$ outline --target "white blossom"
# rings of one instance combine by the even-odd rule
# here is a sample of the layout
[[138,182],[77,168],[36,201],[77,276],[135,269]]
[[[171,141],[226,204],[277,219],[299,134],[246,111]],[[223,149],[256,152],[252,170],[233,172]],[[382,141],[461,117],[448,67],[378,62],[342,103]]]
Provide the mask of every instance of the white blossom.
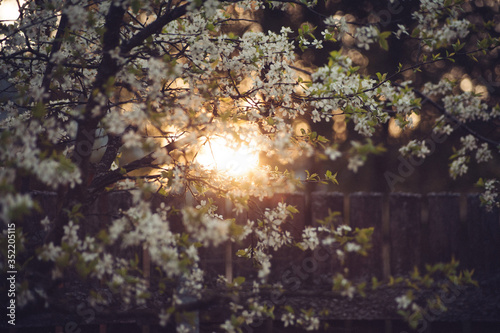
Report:
[[[344,225],[305,226],[299,239],[295,238],[294,208],[283,202],[247,215],[255,201],[298,190],[303,182],[294,172],[314,159],[328,159],[343,169],[342,157],[348,159],[347,169],[356,172],[374,154],[381,152],[379,129],[391,119],[406,132],[402,136],[434,134],[457,141],[448,169],[453,180],[465,174],[474,158],[477,163],[493,161],[495,150],[489,133],[465,134],[460,139],[450,136],[455,129],[475,129],[478,122],[494,124],[500,116],[500,108],[491,106],[493,99],[478,96],[480,77],[472,80],[477,89],[463,91],[452,81],[474,76],[464,66],[445,72],[438,70],[434,82],[425,81],[428,70],[471,50],[471,46],[452,51],[486,33],[480,19],[443,0],[421,0],[419,8],[412,8],[411,20],[389,27],[396,38],[410,41],[419,51],[416,59],[403,59],[401,68],[388,73],[377,73],[377,63],[366,50],[389,35],[367,17],[359,20],[348,10],[334,14],[324,13],[323,31],[299,34],[287,25],[276,31],[262,31],[259,12],[269,4],[280,10],[290,11],[290,3],[245,0],[234,2],[215,0],[162,3],[111,0],[89,4],[78,1],[25,2],[21,18],[5,27],[0,43],[2,89],[0,105],[0,220],[7,225],[34,216],[41,216],[40,227],[47,233],[54,222],[36,193],[57,192],[57,211],[70,217],[62,227],[62,239],[41,246],[33,258],[52,266],[46,279],[57,279],[76,268],[115,293],[111,299],[91,297],[91,304],[121,303],[124,310],[147,307],[150,289],[165,288],[164,309],[157,309],[160,324],[165,327],[179,305],[187,303],[186,296],[201,300],[207,291],[213,292],[212,280],[203,269],[200,261],[206,249],[228,244],[252,244],[236,253],[254,266],[256,273],[245,282],[253,295],[244,299],[237,294],[243,286],[219,276],[216,292],[227,292],[233,300],[220,328],[233,333],[273,315],[259,295],[267,290],[287,291],[282,285],[268,283],[276,271],[272,255],[293,246],[310,251],[321,245],[334,249],[334,254],[343,262],[347,253],[360,252],[366,247],[355,241],[352,228]],[[199,149],[215,137],[223,138],[231,148],[252,147],[261,159],[249,172],[237,177],[200,163]],[[313,311],[279,312],[284,326],[298,325],[307,330],[319,330],[320,319]],[[400,155],[426,158],[436,142],[410,138],[398,146]],[[27,271],[17,285],[19,306],[48,297],[46,291],[25,288],[32,276]],[[162,283],[148,286],[158,280],[146,281],[136,261],[127,254],[137,250],[146,252]],[[489,210],[499,204],[499,181],[490,178],[477,182],[485,188],[480,198]],[[340,137],[336,128],[334,137],[313,132],[333,119],[335,126],[349,124],[344,134],[365,137],[366,144]],[[95,213],[93,205],[113,205],[115,192],[128,194],[127,208]],[[353,298],[357,288],[341,275],[333,280],[341,295]],[[308,52],[317,49],[330,49],[326,63],[308,65]],[[399,309],[419,309],[408,295],[395,298]],[[302,137],[293,134],[298,121],[311,122],[311,131]],[[151,26],[166,20],[161,8],[180,16],[150,32]],[[29,228],[16,233],[16,243],[26,245]],[[224,200],[228,203],[218,208],[207,196]],[[125,10],[125,19],[112,15],[117,6]],[[188,324],[177,324],[178,332],[191,330]],[[298,47],[310,50],[302,56],[296,52]],[[415,114],[422,115],[422,123],[413,122]],[[170,202],[157,203],[159,197],[166,196]],[[412,73],[411,69],[425,71],[424,75]],[[110,27],[110,17],[120,22]],[[469,55],[483,58],[481,51]],[[177,195],[186,201],[177,205]],[[112,199],[101,202],[101,194]],[[468,20],[474,16],[474,30]],[[432,127],[434,133],[423,133]]]
[[465,136],[460,139],[463,149],[464,152],[473,151],[475,151],[477,148],[477,141],[475,137],[469,134],[470,135]]
[[309,249],[313,250],[318,246],[320,241],[319,240],[318,236],[317,231],[315,228],[311,227],[307,227],[303,230],[302,235],[302,239],[303,239],[301,244],[304,249]]
[[226,331],[226,332],[231,333],[237,333],[236,328],[228,318],[223,324],[222,323],[220,327]]
[[496,206],[499,207],[500,205],[498,199],[500,195],[499,194],[499,186],[500,182],[498,180],[494,179],[488,179],[484,181],[484,191],[481,193],[480,198],[483,203],[484,203],[487,210],[490,211]]
[[16,305],[20,307],[18,308],[22,308],[24,307],[31,302],[35,300],[35,296],[32,290],[31,290],[24,288],[20,288],[20,285],[16,283],[16,290],[18,290],[17,294],[16,295]]
[[160,326],[165,327],[167,323],[169,320],[171,316],[171,313],[168,312],[164,309],[163,308],[160,312],[159,316],[160,322]]
[[285,328],[286,327],[293,325],[295,322],[295,317],[293,313],[288,312],[283,314],[282,313],[281,320],[284,324]]
[[357,172],[359,167],[364,165],[364,162],[361,156],[357,155],[356,155],[349,158],[348,169],[356,173]]
[[[329,26],[333,33],[335,33],[335,37],[339,39],[341,39],[349,30],[347,22],[345,18],[340,16],[334,15],[336,16],[331,16],[327,17],[324,21],[325,25]],[[327,30],[322,32],[323,35],[325,35],[331,31]]]
[[452,178],[455,179],[460,176],[461,176],[468,172],[467,159],[465,156],[460,156],[451,163],[449,171]]
[[361,250],[361,246],[358,244],[352,242],[348,242],[347,244],[346,242],[345,248],[347,252],[357,252]]
[[341,251],[343,250],[337,249],[336,251],[336,255],[338,256],[341,261],[343,261],[345,258],[345,252]]
[[407,309],[408,307],[412,302],[412,301],[407,295],[403,295],[401,296],[395,298],[397,299],[395,299],[398,305],[398,309]]
[[341,293],[342,296],[345,296],[351,299],[354,297],[355,290],[354,286],[349,286],[345,288]]
[[405,26],[401,24],[398,24],[398,30],[394,33],[397,38],[400,39],[402,35],[407,34],[405,35],[409,35],[409,34]]
[[358,27],[354,36],[355,37],[357,42],[357,46],[360,48],[364,48],[365,50],[369,50],[371,44],[375,43],[377,40],[379,33],[375,26],[371,25],[366,26]]
[[34,205],[32,198],[27,194],[13,194],[9,193],[4,197],[0,199],[0,204],[1,210],[0,215],[0,219],[7,223],[14,217],[13,214],[17,211],[29,211]]
[[61,247],[57,246],[54,245],[51,241],[48,245],[43,248],[42,252],[40,252],[39,256],[42,260],[51,261],[55,261],[62,255],[62,251]]
[[492,159],[492,154],[489,148],[487,143],[482,143],[479,147],[476,152],[475,157],[478,163],[485,162],[487,162]]
[[64,233],[63,238],[62,236],[62,241],[67,243],[68,245],[73,246],[78,246],[81,242],[78,236],[78,234],[79,226],[75,224],[74,223],[73,221],[69,221],[69,223],[63,227]]
[[342,153],[336,149],[332,147],[327,147],[325,150],[325,154],[333,161],[342,156]]
[[400,148],[399,151],[403,156],[409,156],[413,155],[418,157],[420,158],[424,158],[430,154],[430,151],[425,142],[426,141],[411,140],[407,145]]

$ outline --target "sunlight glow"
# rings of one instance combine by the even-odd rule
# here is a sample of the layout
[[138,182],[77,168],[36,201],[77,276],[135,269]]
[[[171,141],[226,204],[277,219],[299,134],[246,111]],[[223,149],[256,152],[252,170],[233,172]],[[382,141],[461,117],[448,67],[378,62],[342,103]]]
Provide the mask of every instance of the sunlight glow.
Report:
[[[17,2],[14,0],[5,0],[1,2],[0,9],[0,22],[3,21],[5,22],[1,22],[6,24],[11,23],[16,20],[19,16],[19,10]],[[20,5],[24,3],[24,1],[20,1]]]
[[462,79],[460,83],[460,87],[462,91],[467,92],[473,91],[473,84],[471,80],[467,77],[466,77]]
[[207,169],[217,170],[230,176],[236,177],[245,175],[258,166],[259,160],[258,152],[255,148],[243,143],[238,145],[238,146],[230,144],[229,141],[221,137],[215,137],[206,142],[196,157],[196,161]]
[[293,124],[294,132],[295,135],[298,136],[302,136],[311,131],[311,128],[308,122],[302,119],[298,119],[300,120],[295,120]]
[[408,117],[412,124],[403,129],[397,124],[395,119],[393,118],[392,117],[389,121],[389,128],[388,126],[389,135],[395,138],[397,138],[401,136],[404,130],[405,131],[411,131],[415,129],[420,123],[421,119],[420,115],[419,115],[415,113],[411,113]]

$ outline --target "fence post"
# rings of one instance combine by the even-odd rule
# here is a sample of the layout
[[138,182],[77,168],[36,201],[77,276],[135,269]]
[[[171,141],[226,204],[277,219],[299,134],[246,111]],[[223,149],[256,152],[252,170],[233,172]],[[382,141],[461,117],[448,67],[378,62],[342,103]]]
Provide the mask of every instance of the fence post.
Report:
[[[312,226],[318,226],[317,220],[323,219],[329,215],[329,211],[334,212],[339,212],[340,214],[335,222],[335,226],[339,225],[344,223],[344,194],[337,192],[313,192],[310,198]],[[318,266],[317,275],[321,278],[331,281],[331,276],[336,272],[340,272],[342,267],[340,261],[332,249],[325,249],[319,248],[315,253],[315,257],[318,261]]]
[[[305,193],[284,193],[274,195],[270,200],[271,208],[275,207],[282,201],[289,205],[294,206],[298,211],[298,213],[294,214],[293,219],[287,219],[287,223],[283,225],[283,231],[289,231],[294,241],[299,241],[306,224],[306,208]],[[292,264],[292,266],[298,263],[305,264],[302,260],[305,254],[293,245],[290,247],[286,246],[273,253],[273,257],[271,261],[273,274],[281,282],[282,273],[288,270]]]
[[489,212],[483,207],[481,207],[479,196],[475,194],[467,195],[467,214],[466,227],[468,239],[468,245],[467,266],[478,270],[483,273],[500,269],[500,233],[499,210],[496,208]]
[[380,193],[366,193],[358,192],[350,195],[350,226],[353,228],[368,228],[373,227],[374,231],[372,237],[372,248],[369,252],[368,256],[362,257],[356,254],[348,256],[349,262],[350,278],[356,278],[374,276],[380,279],[383,277],[382,242],[382,231],[383,223],[382,219],[383,205],[383,195]]
[[287,230],[291,233],[292,237],[297,240],[300,239],[303,230],[306,224],[306,212],[305,193],[286,193],[282,194],[277,194],[272,197],[270,201],[271,204],[271,208],[275,207],[282,201],[289,205],[295,206],[299,212],[294,215],[293,219],[289,220],[285,228]]
[[425,262],[430,264],[440,262],[445,262],[450,261],[452,257],[458,254],[461,227],[460,220],[460,198],[459,194],[451,193],[430,193],[428,196],[428,214],[427,233],[424,229],[424,235],[428,235],[424,248],[426,251]]
[[409,273],[415,266],[419,267],[421,263],[421,203],[422,196],[418,194],[400,193],[394,193],[389,195],[389,222],[390,226],[389,231],[391,275],[400,275]]
[[327,192],[319,191],[311,193],[311,200],[310,198],[311,205],[312,225],[318,225],[316,221],[319,219],[323,219],[329,214],[329,210],[333,212],[338,212],[341,214],[338,219],[338,224],[343,224],[344,206],[344,194],[337,192]]

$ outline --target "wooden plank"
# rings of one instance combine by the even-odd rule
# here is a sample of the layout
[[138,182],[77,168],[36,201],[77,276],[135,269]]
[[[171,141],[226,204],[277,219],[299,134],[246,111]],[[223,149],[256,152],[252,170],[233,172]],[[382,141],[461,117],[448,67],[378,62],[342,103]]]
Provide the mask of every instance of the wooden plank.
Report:
[[[341,214],[331,223],[336,226],[344,224],[344,194],[337,192],[313,192],[310,197],[311,213],[311,218],[313,226],[317,226],[320,224],[316,220],[324,220],[329,214],[329,212],[337,212]],[[314,251],[313,252],[313,258],[318,262],[318,268],[314,281],[318,284],[330,282],[333,275],[337,272],[341,272],[343,267],[335,252],[338,248],[338,244],[333,244],[330,246],[321,246]]]
[[311,207],[312,225],[318,225],[317,220],[319,219],[323,219],[329,215],[329,211],[334,212],[338,212],[341,214],[337,221],[338,225],[344,223],[343,219],[344,211],[344,194],[337,192],[326,192],[321,191],[317,192],[312,192],[310,201]]
[[[205,271],[205,279],[211,283],[209,284],[215,284],[219,276],[226,276],[227,269],[226,264],[226,242],[217,246],[211,245],[207,247],[202,247],[198,249],[200,258],[200,268]],[[216,213],[228,218],[227,206],[226,199],[224,198],[212,196],[211,198],[217,207]]]
[[39,204],[41,211],[34,211],[23,220],[23,232],[29,235],[28,240],[25,244],[26,249],[29,251],[33,251],[38,247],[42,245],[45,237],[46,237],[46,232],[40,223],[47,216],[52,223],[55,221],[57,210],[57,194],[54,192],[38,192],[32,193],[33,200]]
[[[120,217],[120,209],[124,210],[124,211],[130,208],[132,203],[132,197],[130,193],[126,191],[115,191],[111,192],[105,192],[99,195],[93,203],[89,206],[84,223],[80,223],[80,231],[81,235],[86,234],[96,236],[101,230],[109,228],[114,220]],[[111,254],[128,259],[134,259],[137,254],[140,259],[142,256],[142,251],[139,246],[135,246],[124,249],[121,248],[121,242],[115,242],[109,249]]]
[[460,234],[461,230],[460,215],[460,195],[455,193],[431,193],[427,195],[428,203],[428,217],[426,237],[425,256],[425,263],[449,262],[453,256],[457,255],[460,242]]
[[[172,210],[178,210],[184,207],[186,203],[185,201],[185,197],[181,196],[165,196],[158,194],[154,194],[151,199],[151,204],[154,210],[160,208],[163,203],[165,207],[171,207]],[[178,212],[169,214],[167,220],[168,220],[169,228],[172,232],[179,233],[183,231],[184,227],[182,221],[182,215]]]
[[[392,273],[405,272],[411,261],[427,262],[429,258],[440,261],[447,261],[460,250],[460,246],[467,248],[470,255],[468,263],[481,270],[498,269],[500,265],[500,227],[498,210],[488,213],[480,207],[477,195],[467,196],[467,242],[460,243],[461,220],[460,215],[460,196],[456,194],[443,194],[430,194],[427,198],[429,216],[425,223],[428,228],[424,230],[421,224],[420,209],[423,204],[419,195],[401,194],[393,194],[389,196],[390,211],[389,216],[391,253],[397,257],[391,256]],[[457,308],[443,314],[442,322],[452,320],[457,322],[465,317],[471,320],[498,320],[497,312],[498,288],[489,288],[476,295],[474,290],[468,291],[456,302]],[[311,220],[305,215],[306,209],[304,195],[278,196],[265,203],[269,206],[275,205],[283,198],[297,207],[301,213],[292,221],[293,230],[297,230],[326,215],[329,208],[343,212],[344,198],[342,194],[316,192],[311,195],[310,204]],[[349,224],[353,227],[375,227],[375,232],[381,231],[384,218],[383,212],[384,198],[380,193],[357,193],[350,196],[350,219]],[[282,262],[278,262],[287,273],[285,281],[290,281],[286,287],[295,286],[310,288],[310,277],[321,271],[320,265],[313,271],[314,264],[311,258],[318,260],[310,253],[303,257],[297,257],[291,249],[286,247]],[[121,194],[116,194],[97,204],[101,209],[95,211],[103,218],[110,219],[117,207],[127,207],[129,199]],[[393,306],[394,295],[385,290],[373,298],[375,302],[369,308],[380,312],[373,318],[381,320],[391,318],[388,310],[381,311],[385,305]],[[377,274],[376,261],[381,258],[362,257],[357,265],[349,266],[353,277]],[[332,308],[338,309],[340,304],[343,311],[358,304],[360,308],[366,310],[366,306],[357,299],[353,301],[342,299],[332,304]],[[428,246],[424,249],[427,257],[415,250],[419,243],[412,235],[418,238],[419,230],[426,236]],[[374,248],[370,256],[380,254],[377,243],[382,243],[384,234],[374,233]],[[224,256],[224,252],[213,252],[207,251],[207,259],[219,262]],[[352,314],[345,317],[344,315],[335,318],[374,319],[363,315],[356,317]],[[108,325],[103,324],[108,333],[119,330],[112,324]],[[306,302],[316,302],[321,296],[308,296]],[[273,270],[273,278],[283,279],[284,275]],[[397,261],[398,256],[402,258],[413,258],[406,263]],[[294,302],[293,296],[288,295],[279,298],[279,302],[287,298]],[[356,322],[350,321],[350,329],[358,328]],[[136,331],[145,329],[142,320]],[[247,266],[251,266],[251,261],[245,261]],[[61,325],[65,323],[54,322],[53,325]],[[461,308],[463,302],[469,305]],[[351,313],[360,313],[357,309]],[[384,327],[379,326],[377,332]],[[432,323],[433,330],[437,327]],[[398,331],[394,326],[393,331]]]
[[383,223],[382,219],[383,205],[383,195],[380,193],[368,193],[358,192],[350,195],[350,219],[349,224],[353,229],[358,228],[368,228],[373,227],[374,231],[372,237],[372,248],[367,256],[363,257],[357,254],[353,254],[349,255],[349,263],[348,265],[351,278],[368,278],[374,276],[380,279],[383,277],[382,244],[382,229]]
[[[254,235],[252,232],[248,237],[241,242],[236,243],[232,245],[232,257],[233,277],[243,276],[248,280],[256,279],[256,271],[254,266],[255,262],[252,258],[245,258],[236,256],[236,252],[241,249],[246,249],[255,246],[256,240]],[[262,218],[262,214],[264,214],[265,208],[271,206],[270,202],[271,198],[266,197],[262,201],[257,198],[253,197],[248,202],[248,210],[240,213],[235,216],[237,224],[242,225],[246,225],[248,220],[253,221],[257,224],[257,220]]]
[[107,192],[103,193],[92,203],[88,209],[88,214],[85,223],[81,226],[82,232],[94,235],[98,233],[103,227],[111,225],[111,222],[115,219],[119,217],[119,209],[126,210],[130,208],[132,201],[131,193],[124,191],[117,191],[115,192]]
[[294,218],[289,220],[284,226],[284,230],[288,230],[296,240],[300,240],[302,232],[306,224],[306,201],[304,193],[287,193],[285,194],[278,194],[274,195],[270,201],[271,206],[269,207],[271,208],[275,207],[281,202],[294,206],[298,211],[298,213],[294,214]]
[[[305,195],[302,193],[280,193],[260,200],[253,198],[249,204],[250,208],[247,214],[242,216],[237,216],[237,220],[245,221],[248,219],[253,221],[262,220],[266,209],[273,209],[282,201],[288,204],[296,207],[299,212],[295,214],[293,219],[288,218],[280,227],[282,232],[289,231],[296,242],[300,240],[306,219],[306,214]],[[268,276],[275,282],[282,280],[285,273],[302,258],[302,252],[297,248],[293,246],[286,246],[276,251],[272,249],[268,252],[272,255],[271,266],[271,274]],[[255,279],[258,271],[257,267],[258,263],[252,258],[240,258],[234,255],[238,249],[246,248],[255,246],[257,240],[254,234],[250,234],[242,244],[236,244],[233,248],[233,277],[242,276],[248,279]]]
[[416,265],[418,268],[421,264],[421,260],[420,256],[421,252],[421,195],[417,194],[401,193],[394,193],[389,195],[389,222],[390,226],[389,230],[390,234],[389,240],[390,246],[390,262],[392,275],[400,275],[409,273]]
[[[293,245],[291,246],[285,246],[276,251],[270,251],[273,257],[271,261],[272,269],[271,267],[270,281],[280,282],[283,281],[283,277],[291,268],[295,275],[299,276],[302,282],[311,279],[315,274],[317,267],[313,261],[309,258],[305,259],[306,254]],[[288,218],[286,223],[282,224],[282,232],[288,231],[295,241],[300,241],[302,233],[306,225],[306,199],[304,193],[288,193],[284,194],[275,194],[271,200],[271,208],[275,207],[281,202],[294,206],[299,212],[293,215],[293,219]]]
[[467,266],[470,268],[474,268],[480,273],[492,272],[500,268],[500,233],[499,210],[496,208],[488,212],[485,207],[481,206],[479,195],[473,194],[467,196],[467,217],[466,222],[467,238],[466,242],[469,256],[468,255]]
[[[248,213],[236,216],[238,222],[240,219],[242,223],[246,223],[247,219],[257,222],[258,219],[263,219],[266,208],[273,209],[282,201],[288,204],[296,207],[299,212],[295,214],[293,219],[288,219],[285,223],[281,224],[282,232],[286,231],[290,232],[295,241],[300,241],[301,235],[306,222],[306,214],[305,195],[302,193],[284,193],[265,198],[261,201],[257,199],[252,199]],[[272,260],[272,272],[270,276],[272,279],[280,281],[284,272],[301,260],[303,253],[297,248],[293,246],[287,246],[275,252],[271,248]],[[257,268],[253,265],[258,264],[252,259],[240,258],[233,255],[233,277],[243,276],[249,279],[256,278]],[[255,245],[256,241],[255,237],[252,233],[242,244],[234,244],[232,253],[236,253],[237,249],[247,248]]]

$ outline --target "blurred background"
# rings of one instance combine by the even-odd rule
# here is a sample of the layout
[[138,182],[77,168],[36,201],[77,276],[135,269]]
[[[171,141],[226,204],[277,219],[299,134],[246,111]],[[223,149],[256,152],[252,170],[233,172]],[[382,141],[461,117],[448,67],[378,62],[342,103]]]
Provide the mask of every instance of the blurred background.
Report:
[[[469,192],[477,190],[474,186],[480,175],[487,178],[500,177],[500,168],[498,149],[490,162],[478,164],[473,160],[469,165],[469,172],[455,181],[449,175],[449,157],[459,145],[459,138],[468,133],[461,127],[443,142],[436,145],[431,155],[420,165],[415,167],[404,180],[390,186],[386,178],[387,173],[397,175],[402,162],[398,149],[412,139],[424,140],[430,137],[434,120],[442,114],[429,103],[423,103],[421,112],[413,117],[414,128],[401,131],[392,120],[379,128],[372,138],[375,144],[382,143],[388,152],[377,156],[370,156],[364,166],[355,173],[347,169],[348,160],[344,157],[333,162],[304,158],[294,165],[283,165],[283,169],[294,170],[298,175],[305,176],[304,169],[323,175],[327,169],[338,173],[339,185],[307,184],[307,191],[324,190],[347,192],[366,191],[388,192],[401,191],[422,193],[448,191]],[[397,24],[405,24],[410,32],[414,22],[410,14],[420,6],[419,0],[376,0],[319,0],[316,8],[310,10],[298,5],[289,5],[287,10],[274,9],[268,5],[255,16],[235,9],[233,14],[241,18],[252,19],[236,27],[236,33],[241,34],[248,30],[272,31],[279,32],[283,26],[289,26],[295,31],[305,23],[318,28],[313,32],[319,40],[325,27],[323,20],[330,16],[345,17],[348,22],[377,24],[380,31],[397,31]],[[421,89],[425,82],[437,83],[443,77],[457,82],[456,93],[471,91],[481,94],[481,98],[492,107],[500,102],[500,56],[498,47],[485,54],[479,54],[477,62],[465,55],[456,57],[456,62],[442,61],[423,66],[421,71],[407,71],[391,80],[397,82],[411,80],[416,88]],[[362,74],[374,76],[376,72],[394,74],[401,63],[404,68],[418,63],[422,53],[418,41],[410,38],[397,39],[394,35],[388,38],[389,50],[385,50],[374,44],[368,51],[358,48],[353,38],[346,34],[339,42],[323,43],[323,49],[297,50],[298,58],[295,65],[308,71],[327,63],[330,51],[338,50],[352,59],[355,66],[359,66]],[[344,115],[336,115],[333,122],[314,123],[308,118],[299,119],[294,124],[298,134],[301,129],[315,131],[338,145],[341,151],[348,149],[352,140],[364,141],[362,137],[354,131],[352,122],[346,122]],[[463,5],[464,16],[479,28],[488,20],[492,25],[491,34],[495,37],[500,36],[500,0],[470,0]],[[500,122],[496,120],[488,123],[480,122],[468,124],[473,131],[500,143]],[[3,0],[0,5],[0,20],[7,25],[18,16],[16,0]],[[476,41],[486,36],[472,26],[463,52],[472,51],[476,46]],[[0,80],[0,98],[5,99],[13,98],[15,92],[6,90],[5,81]]]
[[[443,142],[437,144],[432,154],[406,177],[391,189],[384,174],[391,172],[397,175],[401,164],[399,147],[412,139],[424,140],[430,138],[434,120],[442,114],[429,103],[423,103],[421,112],[413,118],[414,128],[401,131],[392,120],[378,129],[372,138],[375,143],[382,143],[388,151],[381,155],[369,157],[365,165],[355,173],[348,170],[346,158],[330,162],[305,159],[300,166],[294,166],[296,171],[304,169],[324,175],[325,170],[329,169],[333,172],[338,172],[339,185],[328,185],[308,184],[309,190],[325,189],[344,192],[369,191],[388,192],[392,190],[422,193],[447,191],[470,192],[477,190],[474,185],[480,177],[500,177],[500,167],[498,150],[493,152],[493,160],[481,164],[471,161],[468,174],[453,180],[449,175],[449,158],[460,143],[459,138],[468,133],[461,127]],[[315,35],[319,39],[325,27],[322,22],[325,17],[332,15],[345,16],[348,22],[377,23],[380,31],[397,31],[397,24],[405,24],[410,32],[414,23],[410,14],[419,7],[420,1],[408,0],[382,1],[346,0],[319,1],[313,12],[297,5],[285,12],[268,8],[261,13],[260,26],[263,31],[279,31],[282,26],[289,26],[296,31],[302,24],[316,25]],[[478,54],[477,62],[465,55],[457,57],[455,63],[442,61],[423,66],[421,72],[407,71],[391,80],[397,82],[411,80],[416,88],[421,89],[426,82],[438,83],[442,77],[457,82],[456,93],[471,91],[481,94],[481,98],[491,106],[500,104],[500,47],[485,54]],[[369,51],[358,49],[353,38],[346,34],[341,43],[323,43],[324,49],[296,50],[300,56],[299,63],[305,67],[313,68],[327,63],[329,53],[333,50],[339,50],[352,59],[355,66],[360,66],[360,72],[374,77],[377,72],[387,72],[389,76],[397,71],[398,64],[402,64],[404,68],[418,63],[421,51],[416,40],[408,39],[397,39],[394,35],[388,38],[389,50],[385,51],[377,45],[372,45]],[[346,122],[343,116],[334,116],[334,122],[313,123],[308,118],[296,123],[297,127],[316,131],[338,145],[342,151],[349,148],[351,140],[364,141],[354,130],[352,122]],[[487,21],[491,21],[494,27],[490,32],[494,38],[500,36],[500,0],[471,0],[463,4],[464,16],[480,28]],[[495,141],[500,141],[500,121],[470,123],[469,127],[478,133]],[[476,41],[485,37],[472,26],[463,52],[472,51],[476,46]]]

